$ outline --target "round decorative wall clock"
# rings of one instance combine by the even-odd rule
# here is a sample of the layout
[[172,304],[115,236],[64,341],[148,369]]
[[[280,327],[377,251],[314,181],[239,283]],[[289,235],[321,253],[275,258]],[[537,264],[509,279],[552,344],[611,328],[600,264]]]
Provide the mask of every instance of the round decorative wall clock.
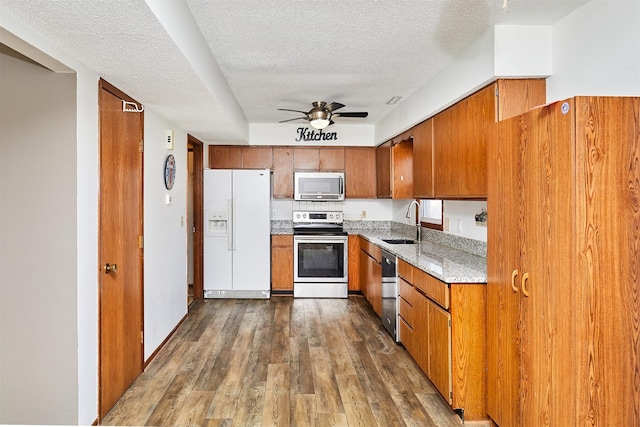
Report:
[[176,171],[176,164],[174,156],[170,154],[167,157],[165,162],[164,177],[165,185],[166,189],[171,190],[174,186]]

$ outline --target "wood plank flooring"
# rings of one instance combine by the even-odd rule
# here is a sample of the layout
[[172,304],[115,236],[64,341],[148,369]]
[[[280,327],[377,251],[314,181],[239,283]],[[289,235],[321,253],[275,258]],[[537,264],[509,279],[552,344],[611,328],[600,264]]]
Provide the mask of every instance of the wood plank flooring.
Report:
[[191,306],[189,316],[145,370],[102,421],[102,425],[224,426],[461,426],[461,421],[445,403],[402,346],[395,344],[380,324],[379,319],[362,296],[352,296],[348,299],[294,299],[290,297],[274,297],[269,300],[199,300]]

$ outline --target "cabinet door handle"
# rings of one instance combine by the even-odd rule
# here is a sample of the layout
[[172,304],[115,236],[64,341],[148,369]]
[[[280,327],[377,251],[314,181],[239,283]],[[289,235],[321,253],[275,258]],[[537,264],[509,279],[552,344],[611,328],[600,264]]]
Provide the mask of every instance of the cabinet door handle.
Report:
[[524,273],[522,277],[521,282],[522,292],[525,297],[529,297],[529,293],[526,287],[526,283],[529,277],[528,273]]
[[518,274],[519,274],[518,269],[514,269],[516,270],[513,270],[511,278],[511,285],[513,292],[517,293],[519,290],[517,286],[515,284],[515,279]]

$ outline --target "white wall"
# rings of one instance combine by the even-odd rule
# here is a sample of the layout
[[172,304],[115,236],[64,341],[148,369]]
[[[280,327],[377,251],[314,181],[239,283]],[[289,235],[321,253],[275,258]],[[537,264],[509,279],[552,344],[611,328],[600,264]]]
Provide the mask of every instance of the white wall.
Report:
[[78,329],[76,227],[76,74],[57,74],[12,56],[0,54],[0,127],[2,133],[0,143],[0,250],[0,424],[76,424],[78,411]]
[[[185,131],[176,127],[149,109],[145,109],[144,126],[144,322],[145,335],[144,358],[148,359],[168,335],[187,313],[187,226],[186,220],[187,190],[187,135]],[[171,153],[176,159],[176,178],[174,187],[170,190],[166,189],[164,183],[164,166],[166,158]],[[169,129],[174,131],[175,142],[173,151],[165,148],[166,133]],[[166,195],[171,196],[171,205],[166,204]]]
[[553,26],[553,75],[547,79],[547,101],[551,102],[579,95],[608,96],[640,96],[640,0],[593,0]]
[[271,205],[272,213],[271,220],[292,220],[292,211],[297,210],[324,211],[342,211],[344,215],[344,219],[350,221],[357,221],[361,220],[370,221],[391,221],[392,217],[392,203],[390,199],[349,199],[342,202],[323,202],[301,201],[295,201],[291,199],[271,199]]

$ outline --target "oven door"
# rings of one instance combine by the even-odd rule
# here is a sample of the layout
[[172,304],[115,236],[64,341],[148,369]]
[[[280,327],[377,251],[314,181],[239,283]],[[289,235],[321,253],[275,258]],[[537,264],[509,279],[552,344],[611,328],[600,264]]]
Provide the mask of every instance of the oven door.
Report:
[[346,298],[348,294],[348,249],[347,236],[294,236],[294,297],[315,297]]

